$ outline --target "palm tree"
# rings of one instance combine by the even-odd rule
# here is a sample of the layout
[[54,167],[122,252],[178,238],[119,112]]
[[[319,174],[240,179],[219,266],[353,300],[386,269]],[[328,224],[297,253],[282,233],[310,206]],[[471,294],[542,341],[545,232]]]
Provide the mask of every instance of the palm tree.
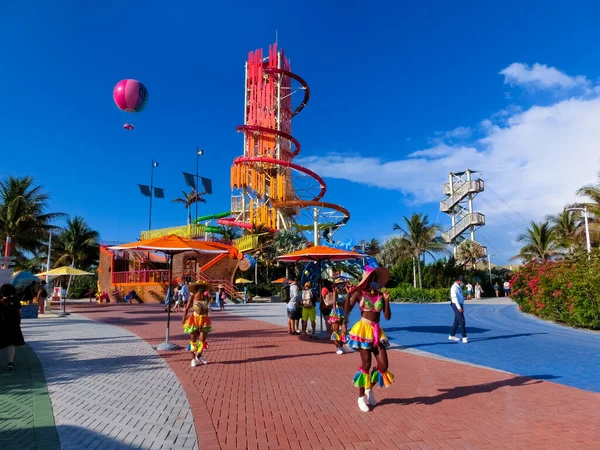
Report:
[[457,249],[457,260],[461,265],[465,266],[470,263],[473,269],[474,268],[478,260],[486,256],[486,249],[480,244],[476,242],[469,239],[467,239],[460,243]]
[[223,239],[230,241],[232,241],[240,237],[241,237],[241,232],[239,228],[230,226],[223,226],[222,229],[221,233],[223,237]]
[[597,176],[597,184],[589,184],[584,186],[577,190],[577,195],[581,197],[586,197],[589,201],[583,205],[588,207],[590,213],[597,217],[600,217],[600,171],[598,171]]
[[[68,264],[72,267],[77,267],[83,269],[88,269],[93,265],[97,265],[99,256],[99,234],[96,230],[91,229],[82,217],[75,216],[73,219],[68,218],[65,226],[56,237],[54,251],[58,256],[55,263],[55,267],[64,264]],[[72,277],[69,276],[67,288],[67,294],[71,286]]]
[[524,244],[518,255],[514,256],[511,260],[521,259],[526,262],[534,260],[540,260],[545,261],[556,257],[561,254],[560,250],[561,246],[556,234],[554,230],[548,222],[537,223],[532,221],[530,227],[526,231],[517,237],[517,241]]
[[[304,237],[294,230],[281,230],[273,236],[273,244],[274,256],[279,256],[299,250],[306,248],[308,243]],[[289,265],[285,264],[286,274],[286,278],[289,278]]]
[[578,239],[581,235],[582,227],[583,223],[580,215],[578,211],[570,211],[565,209],[559,214],[546,216],[546,219],[552,226],[556,238],[561,247],[568,250],[571,253],[578,242]]
[[32,176],[22,177],[14,177],[10,176],[5,180],[0,182],[0,238],[6,242],[4,251],[5,256],[9,256],[11,246],[19,250],[32,251],[38,248],[50,230],[55,228],[50,221],[65,215],[60,213],[46,213],[49,196],[43,191],[41,186],[34,186],[34,180]]
[[206,201],[204,198],[205,193],[199,193],[195,190],[193,188],[189,194],[182,190],[182,197],[172,200],[172,202],[177,203],[183,203],[187,210],[187,225],[190,225],[192,223],[191,214],[191,206],[199,202],[206,203]]
[[64,264],[83,269],[88,269],[93,265],[97,264],[99,255],[99,234],[96,230],[91,229],[82,217],[75,216],[67,219],[66,225],[59,233],[56,239],[53,250],[58,257],[55,262],[55,266],[59,266]]
[[400,237],[392,237],[384,242],[379,251],[376,258],[382,265],[391,267],[403,262],[407,259],[411,259],[412,255],[404,239]]
[[434,253],[442,253],[447,252],[447,244],[443,241],[439,235],[441,229],[438,225],[430,224],[428,216],[420,213],[415,213],[409,218],[403,216],[404,224],[404,228],[398,224],[393,224],[393,229],[401,232],[401,237],[408,251],[418,264],[418,273],[419,287],[422,288],[421,265],[420,259],[427,254],[433,256]]

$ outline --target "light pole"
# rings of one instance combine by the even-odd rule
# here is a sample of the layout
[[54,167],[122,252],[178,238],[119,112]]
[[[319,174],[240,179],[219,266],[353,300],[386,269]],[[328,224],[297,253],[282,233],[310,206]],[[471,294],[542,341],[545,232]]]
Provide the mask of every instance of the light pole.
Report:
[[150,198],[149,219],[149,223],[148,230],[151,230],[152,212],[152,208],[153,188],[153,177],[154,167],[158,167],[158,163],[153,160],[152,161],[151,173],[150,194]]
[[487,255],[488,267],[490,282],[491,287],[493,288],[493,283],[491,269],[491,256],[495,256],[495,254],[491,254],[493,255]]
[[584,219],[586,235],[586,245],[588,254],[591,253],[591,245],[589,229],[588,220],[588,212],[587,207],[579,208],[581,207],[575,207],[571,208],[567,208],[564,210],[569,211],[583,211],[584,215]]
[[[204,150],[198,148],[198,146],[197,145],[196,154],[196,180],[195,178],[196,184],[195,182],[196,188],[196,195],[197,197],[199,191],[198,187],[199,181],[199,157],[203,155],[204,154]],[[195,204],[195,216],[194,220],[198,217],[198,201],[196,201]],[[193,221],[192,221],[193,224],[195,222]],[[198,200],[198,198],[195,199]]]

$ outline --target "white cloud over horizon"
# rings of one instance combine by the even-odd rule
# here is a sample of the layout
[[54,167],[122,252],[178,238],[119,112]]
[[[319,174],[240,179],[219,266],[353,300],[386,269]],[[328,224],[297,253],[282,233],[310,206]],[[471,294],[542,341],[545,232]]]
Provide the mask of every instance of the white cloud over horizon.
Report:
[[[436,203],[443,199],[441,184],[447,181],[448,173],[466,169],[481,170],[489,192],[484,194],[486,201],[476,201],[478,210],[487,215],[487,224],[496,227],[510,225],[514,231],[515,222],[523,226],[527,220],[540,220],[548,214],[558,213],[566,204],[576,201],[576,190],[585,184],[595,182],[600,163],[600,126],[597,121],[600,116],[600,95],[572,97],[548,106],[533,106],[523,111],[518,107],[496,113],[480,123],[481,137],[455,143],[450,131],[445,142],[435,142],[431,147],[413,152],[401,159],[385,160],[375,157],[364,157],[357,154],[330,154],[300,158],[298,162],[316,170],[324,177],[343,179],[381,188],[398,191],[405,195],[407,204]],[[568,82],[560,76],[545,81],[546,85],[569,86]],[[471,131],[458,133],[462,139],[471,136]],[[466,127],[459,127],[454,130],[471,130]],[[540,65],[533,65],[551,70],[555,69]],[[581,78],[563,75],[573,80]]]
[[504,83],[515,86],[520,86],[531,89],[551,89],[555,88],[570,89],[578,87],[587,87],[591,82],[584,76],[578,76],[572,77],[554,67],[550,67],[544,64],[535,63],[531,66],[521,63],[513,63],[499,73],[504,76]]

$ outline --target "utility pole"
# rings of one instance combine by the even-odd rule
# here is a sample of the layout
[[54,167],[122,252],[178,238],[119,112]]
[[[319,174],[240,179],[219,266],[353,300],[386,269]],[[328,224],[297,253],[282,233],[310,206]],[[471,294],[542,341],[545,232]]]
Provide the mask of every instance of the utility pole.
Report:
[[[196,179],[195,177],[196,185],[196,195],[198,195],[199,191],[199,157],[203,155],[204,154],[204,150],[199,149],[197,145],[196,154]],[[195,216],[193,221],[192,219],[192,223],[194,223],[194,221],[198,216],[198,201],[196,201],[195,204]]]
[[158,163],[153,161],[152,159],[151,172],[150,193],[150,197],[149,218],[149,223],[148,230],[151,230],[152,214],[152,199],[154,194],[153,189],[153,177],[154,167],[158,167]]

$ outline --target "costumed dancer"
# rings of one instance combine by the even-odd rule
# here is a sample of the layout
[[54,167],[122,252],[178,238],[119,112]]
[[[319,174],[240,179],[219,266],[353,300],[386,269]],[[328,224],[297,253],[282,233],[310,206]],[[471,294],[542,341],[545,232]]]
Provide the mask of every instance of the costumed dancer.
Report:
[[[335,342],[336,348],[336,354],[344,354],[343,346],[347,341],[346,337],[347,331],[345,320],[345,316],[344,305],[345,297],[339,296],[338,291],[336,286],[334,286],[333,291],[335,302],[335,306],[329,315],[328,322],[332,327],[331,340]],[[347,294],[350,288],[345,287]]]
[[[372,388],[376,386],[387,387],[393,383],[393,376],[388,370],[388,359],[386,349],[389,344],[386,334],[380,327],[380,317],[382,311],[386,321],[391,319],[391,310],[389,302],[389,293],[380,291],[387,283],[389,279],[389,272],[384,268],[380,267],[375,269],[367,270],[361,281],[356,287],[354,291],[347,295],[345,303],[345,312],[346,322],[355,304],[358,303],[361,313],[361,319],[349,330],[348,346],[360,352],[361,364],[353,379],[354,385],[359,388],[358,406],[361,411],[370,412],[369,406],[375,406],[376,400]],[[372,356],[376,358],[377,364],[371,371]]]
[[[192,357],[191,366],[196,367],[198,363],[207,364],[207,360],[202,355],[204,349],[209,347],[206,341],[207,336],[211,331],[211,321],[208,314],[210,299],[209,285],[197,283],[190,286],[189,289],[191,294],[189,300],[186,304],[183,315],[182,322],[185,334],[190,334],[190,342],[187,349],[192,352]],[[191,317],[187,318],[190,307],[192,308],[192,312]]]

